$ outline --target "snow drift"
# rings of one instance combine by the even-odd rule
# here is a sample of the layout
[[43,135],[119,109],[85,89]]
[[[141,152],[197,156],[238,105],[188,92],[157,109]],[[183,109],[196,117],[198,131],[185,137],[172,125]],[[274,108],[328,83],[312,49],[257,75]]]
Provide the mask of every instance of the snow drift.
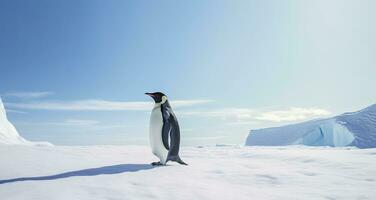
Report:
[[28,141],[21,137],[14,126],[8,120],[6,115],[6,111],[5,109],[2,101],[0,97],[0,144],[30,144],[32,143]]
[[376,104],[375,104],[362,110],[355,112],[343,114],[332,118],[308,121],[306,122],[279,127],[261,129],[257,130],[251,130],[246,141],[246,145],[253,146],[261,145],[266,146],[300,145],[315,146],[330,146],[334,147],[353,146],[360,148],[369,148],[376,147]]

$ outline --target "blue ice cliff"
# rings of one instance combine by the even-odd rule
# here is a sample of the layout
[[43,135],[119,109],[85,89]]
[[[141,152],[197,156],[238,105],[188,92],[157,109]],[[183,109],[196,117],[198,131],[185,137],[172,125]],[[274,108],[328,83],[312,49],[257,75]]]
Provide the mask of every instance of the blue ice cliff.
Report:
[[330,146],[334,147],[355,146],[359,148],[371,148],[376,147],[376,104],[356,112],[347,113],[327,119],[314,120],[300,123],[278,127],[260,129],[256,130],[251,130],[246,140],[246,145],[253,146],[272,146],[295,145],[320,146]]

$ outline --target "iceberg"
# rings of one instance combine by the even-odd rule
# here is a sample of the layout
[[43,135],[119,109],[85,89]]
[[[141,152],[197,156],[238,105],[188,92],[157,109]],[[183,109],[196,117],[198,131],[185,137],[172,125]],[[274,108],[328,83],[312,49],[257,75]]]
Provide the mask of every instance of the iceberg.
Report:
[[267,128],[255,130],[251,130],[246,141],[246,145],[251,146],[273,146],[296,145],[319,146],[344,147],[347,146],[355,146],[359,148],[371,148],[376,147],[376,104],[375,104],[356,112],[346,113],[341,115],[326,119],[313,120],[296,124],[288,125],[279,127]]

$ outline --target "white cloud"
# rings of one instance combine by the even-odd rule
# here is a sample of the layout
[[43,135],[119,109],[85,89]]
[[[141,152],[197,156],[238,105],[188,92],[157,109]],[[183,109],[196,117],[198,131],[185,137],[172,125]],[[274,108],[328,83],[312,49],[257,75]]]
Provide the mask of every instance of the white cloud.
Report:
[[212,102],[213,102],[213,100],[203,99],[197,99],[195,100],[180,100],[170,101],[170,102],[173,107],[185,107],[197,105],[202,104],[206,104]]
[[198,136],[194,137],[186,137],[185,140],[196,140],[200,141],[205,140],[217,140],[227,138],[227,136],[206,136],[208,137],[202,136]]
[[224,119],[232,118],[239,119],[244,119],[251,118],[252,115],[255,111],[251,109],[245,108],[225,108],[221,109],[212,110],[202,111],[177,111],[178,114],[184,116],[194,116],[213,117],[218,117]]
[[30,99],[31,98],[40,98],[51,95],[54,93],[52,92],[45,91],[41,92],[15,92],[5,93],[4,96],[10,96],[14,97]]
[[331,114],[329,111],[323,109],[313,108],[298,108],[294,107],[296,108],[291,108],[287,110],[267,111],[269,112],[260,113],[260,115],[255,117],[255,119],[267,121],[278,122],[288,121],[292,121],[305,120],[303,119],[318,117],[327,116]]
[[99,124],[99,121],[93,120],[75,119],[67,119],[63,121],[51,122],[18,122],[17,125],[28,126],[67,126],[93,126]]
[[9,113],[13,113],[22,114],[26,114],[27,112],[16,110],[10,109],[6,109],[6,112]]
[[133,127],[130,125],[125,124],[127,123],[115,124],[105,124],[101,122],[96,120],[80,119],[66,119],[62,121],[53,121],[45,122],[47,121],[41,122],[16,122],[16,125],[22,126],[43,127],[49,126],[70,127],[74,127],[75,129],[79,130],[83,130],[82,127],[85,130],[92,129],[96,131],[106,130],[113,129],[119,130],[121,129]]
[[99,122],[94,120],[90,120],[74,119],[68,119],[58,125],[71,126],[90,126],[98,124]]
[[198,111],[178,111],[177,114],[184,116],[192,116],[211,117],[215,117],[231,121],[228,123],[235,124],[251,124],[257,121],[282,122],[288,122],[308,119],[327,116],[331,114],[330,112],[324,109],[314,108],[302,108],[294,107],[289,109],[266,111],[262,111],[253,109],[243,108],[227,108],[214,110]]
[[[7,103],[7,106],[14,108],[25,109],[50,110],[63,110],[80,111],[84,110],[91,111],[105,111],[126,110],[150,111],[154,103],[150,102],[128,102],[116,101],[96,100],[92,100],[88,100],[70,101],[54,101],[56,102],[48,101],[37,102],[19,103]],[[171,101],[172,106],[177,108],[180,107],[184,107],[208,103],[212,100],[178,100],[176,101]]]

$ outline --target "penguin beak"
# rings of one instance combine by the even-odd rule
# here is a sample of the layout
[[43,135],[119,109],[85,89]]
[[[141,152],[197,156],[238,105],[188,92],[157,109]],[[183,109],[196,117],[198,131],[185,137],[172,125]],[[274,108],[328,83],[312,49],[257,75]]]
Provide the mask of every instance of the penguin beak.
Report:
[[145,93],[145,95],[147,95],[151,97],[155,96],[151,93]]

